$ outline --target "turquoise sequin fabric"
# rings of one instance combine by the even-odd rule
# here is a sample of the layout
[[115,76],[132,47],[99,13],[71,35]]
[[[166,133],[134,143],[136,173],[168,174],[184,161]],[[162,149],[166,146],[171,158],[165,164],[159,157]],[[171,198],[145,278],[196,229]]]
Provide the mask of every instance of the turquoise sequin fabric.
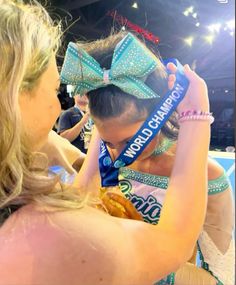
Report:
[[143,82],[143,79],[157,68],[157,59],[136,37],[129,33],[119,42],[115,48],[113,55],[111,67],[109,70],[104,70],[97,61],[84,50],[74,43],[70,42],[67,49],[65,58],[61,73],[61,79],[62,83],[75,86],[74,94],[78,93],[83,94],[107,85],[112,84],[118,87],[125,92],[142,99],[153,98],[158,98],[159,96]]

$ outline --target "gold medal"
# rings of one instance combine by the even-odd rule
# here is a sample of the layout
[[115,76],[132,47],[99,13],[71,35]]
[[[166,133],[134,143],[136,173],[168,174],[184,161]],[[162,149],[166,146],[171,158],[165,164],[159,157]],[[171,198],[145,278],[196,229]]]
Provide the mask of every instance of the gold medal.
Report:
[[102,197],[105,193],[110,192],[111,192],[119,194],[123,194],[122,193],[120,189],[119,185],[115,186],[103,187],[100,187],[99,196]]

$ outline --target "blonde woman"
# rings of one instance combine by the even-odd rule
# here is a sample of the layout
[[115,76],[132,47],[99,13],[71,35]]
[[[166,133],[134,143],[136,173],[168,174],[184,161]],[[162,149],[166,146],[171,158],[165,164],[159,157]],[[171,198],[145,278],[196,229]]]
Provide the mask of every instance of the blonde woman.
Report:
[[[56,65],[55,56],[59,43],[60,33],[58,26],[54,26],[46,11],[38,3],[27,5],[17,1],[0,0],[0,7],[0,139],[0,215],[1,219],[0,232],[0,285],[19,285],[35,284],[46,285],[77,284],[86,285],[106,284],[115,285],[145,285],[154,283],[176,269],[189,259],[203,223],[206,209],[206,172],[207,152],[209,144],[210,130],[210,120],[187,121],[181,124],[175,162],[160,223],[156,226],[133,220],[114,218],[98,209],[89,197],[84,197],[72,189],[62,191],[58,182],[59,178],[48,173],[46,157],[38,152],[48,139],[48,135],[60,112],[60,106],[57,97],[57,90],[59,86],[59,76]],[[186,66],[185,73],[190,82],[186,96],[179,106],[179,112],[191,108],[209,112],[207,91],[204,81]],[[191,174],[193,170],[198,173],[197,181]],[[169,80],[170,88],[174,80],[174,73]],[[191,141],[194,134],[199,139]],[[185,185],[181,185],[184,176]],[[173,64],[170,68],[175,72]],[[182,160],[183,152],[186,158]],[[187,147],[190,142],[192,147]]]

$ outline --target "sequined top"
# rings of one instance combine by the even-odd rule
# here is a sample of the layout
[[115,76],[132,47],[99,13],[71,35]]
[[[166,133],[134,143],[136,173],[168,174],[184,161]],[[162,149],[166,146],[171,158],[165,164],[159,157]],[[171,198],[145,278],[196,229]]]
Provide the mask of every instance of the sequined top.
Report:
[[[119,181],[120,189],[124,194],[133,204],[146,222],[153,224],[157,224],[159,220],[166,193],[168,186],[169,181],[169,177],[165,176],[161,176],[145,173],[139,172],[125,167],[120,169],[119,176]],[[219,274],[219,267],[215,266],[214,254],[213,256],[208,256],[207,263],[203,263],[208,266],[202,267],[205,269],[210,268],[209,272],[215,277],[218,281],[217,285],[222,285],[228,283],[224,283],[224,280],[229,280],[225,278],[224,268],[232,265],[232,262],[221,262],[222,267],[221,274]],[[224,172],[221,176],[216,179],[208,181],[208,195],[214,195],[223,192],[230,187],[230,183],[228,178]],[[199,250],[202,248],[208,248],[207,240],[201,238],[201,244]],[[204,259],[204,250],[202,253]],[[232,257],[230,260],[232,261]]]
[[[119,182],[121,190],[134,204],[140,213],[144,216],[144,220],[150,223],[156,224],[159,219],[162,206],[168,186],[169,181],[169,177],[165,176],[161,176],[145,173],[140,172],[127,168],[129,167],[124,167],[120,169],[119,178]],[[208,195],[213,195],[224,191],[231,186],[228,178],[224,172],[219,178],[212,180],[208,180]],[[153,216],[153,211],[157,214]]]

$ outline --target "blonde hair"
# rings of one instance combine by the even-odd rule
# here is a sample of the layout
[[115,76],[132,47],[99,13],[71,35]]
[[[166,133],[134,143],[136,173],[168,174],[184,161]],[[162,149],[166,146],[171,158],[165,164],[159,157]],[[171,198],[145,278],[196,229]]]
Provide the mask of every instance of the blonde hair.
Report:
[[41,202],[45,204],[63,207],[76,208],[81,206],[79,195],[72,191],[58,191],[55,186],[58,182],[58,177],[49,176],[47,170],[47,164],[42,154],[31,153],[28,146],[27,137],[23,132],[21,126],[21,120],[18,99],[20,91],[31,90],[36,87],[40,77],[47,68],[49,63],[49,59],[56,53],[60,43],[61,32],[60,28],[60,24],[55,24],[46,11],[40,4],[34,1],[30,4],[25,4],[24,1],[0,0],[0,112],[0,209],[10,205],[23,205],[32,202]]

